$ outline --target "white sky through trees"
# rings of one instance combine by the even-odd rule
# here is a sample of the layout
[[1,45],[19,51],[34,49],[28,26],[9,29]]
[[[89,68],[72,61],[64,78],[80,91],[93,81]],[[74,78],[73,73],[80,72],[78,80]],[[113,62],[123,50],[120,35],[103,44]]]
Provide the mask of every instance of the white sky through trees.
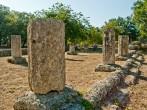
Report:
[[85,17],[90,17],[89,19],[92,25],[97,26],[101,26],[103,25],[105,21],[107,21],[112,18],[119,17],[117,16],[125,17],[130,16],[132,12],[131,8],[136,0],[0,0],[0,4],[10,7],[11,9],[19,11],[32,12],[43,9],[48,9],[46,8],[51,7],[54,3],[59,2],[63,3],[67,5],[70,5],[73,10],[77,12],[81,12],[83,13]]

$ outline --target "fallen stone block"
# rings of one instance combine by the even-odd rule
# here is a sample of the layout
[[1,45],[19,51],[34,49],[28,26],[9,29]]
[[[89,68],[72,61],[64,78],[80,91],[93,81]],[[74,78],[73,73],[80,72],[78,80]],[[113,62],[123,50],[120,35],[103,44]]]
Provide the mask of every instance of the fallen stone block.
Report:
[[97,65],[95,69],[95,72],[100,72],[98,71],[105,72],[112,72],[116,70],[116,68],[114,66],[110,65]]
[[[14,107],[14,110],[85,110],[83,106],[81,104],[81,99],[78,92],[75,91],[69,88],[65,88],[62,92],[51,92],[44,95],[36,94],[35,93],[30,91],[26,92],[26,94],[20,97],[18,97],[13,107]],[[63,109],[64,107],[62,106],[67,105],[69,105],[64,108],[70,108],[68,109]],[[74,108],[76,109],[73,109]]]

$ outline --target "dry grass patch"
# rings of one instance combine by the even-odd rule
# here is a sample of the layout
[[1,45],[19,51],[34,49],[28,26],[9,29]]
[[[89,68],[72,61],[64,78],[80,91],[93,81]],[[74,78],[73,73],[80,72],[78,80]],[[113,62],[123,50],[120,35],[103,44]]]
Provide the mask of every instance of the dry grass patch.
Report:
[[[66,55],[66,84],[73,86],[74,88],[83,94],[87,91],[88,91],[91,85],[95,82],[99,80],[101,80],[111,75],[111,73],[105,72],[95,72],[95,66],[102,63],[102,54],[90,53],[91,54],[81,53],[77,55]],[[24,66],[11,64],[7,62],[8,57],[1,57],[0,60],[0,110],[13,110],[13,106],[15,98],[18,96],[19,96],[29,89],[27,77],[28,72],[28,68]],[[117,62],[117,64],[121,64],[124,62]]]

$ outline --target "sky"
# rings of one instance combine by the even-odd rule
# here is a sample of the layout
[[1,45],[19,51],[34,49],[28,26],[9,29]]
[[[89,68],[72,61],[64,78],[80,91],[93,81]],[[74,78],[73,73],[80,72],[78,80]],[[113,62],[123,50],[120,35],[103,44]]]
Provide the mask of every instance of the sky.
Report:
[[91,24],[95,26],[101,27],[100,26],[104,25],[105,21],[107,21],[112,18],[115,18],[119,16],[121,17],[125,17],[130,16],[132,12],[131,8],[136,0],[0,0],[0,4],[10,7],[10,9],[19,11],[32,12],[43,9],[47,9],[53,5],[54,3],[59,2],[63,3],[66,5],[70,5],[73,10],[77,12],[81,12],[83,13],[85,17],[90,17],[89,19]]

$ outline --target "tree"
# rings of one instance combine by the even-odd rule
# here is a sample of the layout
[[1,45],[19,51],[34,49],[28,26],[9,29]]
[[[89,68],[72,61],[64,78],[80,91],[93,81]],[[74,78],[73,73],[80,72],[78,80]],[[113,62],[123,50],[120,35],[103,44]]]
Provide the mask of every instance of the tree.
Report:
[[102,31],[97,27],[95,27],[91,26],[88,30],[88,37],[87,42],[89,45],[98,44],[102,44]]
[[70,44],[74,44],[78,43],[82,40],[87,39],[86,37],[87,37],[86,33],[86,29],[89,25],[89,21],[84,17],[82,13],[77,13],[72,10],[69,6],[66,6],[61,3],[57,3],[55,4],[50,8],[48,10],[44,10],[36,12],[36,16],[38,16],[38,18],[51,18],[64,21],[65,25],[65,41],[66,45],[70,43]]
[[17,34],[21,35],[22,39],[22,42],[23,46],[22,44],[23,48],[26,43],[27,39],[27,26],[30,19],[30,17],[31,19],[33,15],[29,13],[14,11],[15,10],[10,11],[9,7],[8,7],[1,5],[0,6],[0,44],[8,44],[8,43],[10,40],[10,36],[13,35]]
[[104,30],[109,29],[113,29],[115,31],[116,35],[116,40],[117,40],[119,35],[129,35],[129,36],[132,40],[136,40],[139,36],[139,30],[135,24],[132,20],[131,17],[124,18],[120,17],[116,18],[118,19],[114,18],[116,19],[111,19],[107,22],[105,24],[102,28]]
[[8,7],[1,5],[0,6],[0,47],[2,43],[7,36],[6,32],[7,34],[8,24],[5,16],[7,16],[9,14],[10,10]]
[[138,27],[140,31],[141,38],[147,38],[147,0],[137,0],[134,4],[133,9],[132,7],[133,11],[133,20],[136,24]]

